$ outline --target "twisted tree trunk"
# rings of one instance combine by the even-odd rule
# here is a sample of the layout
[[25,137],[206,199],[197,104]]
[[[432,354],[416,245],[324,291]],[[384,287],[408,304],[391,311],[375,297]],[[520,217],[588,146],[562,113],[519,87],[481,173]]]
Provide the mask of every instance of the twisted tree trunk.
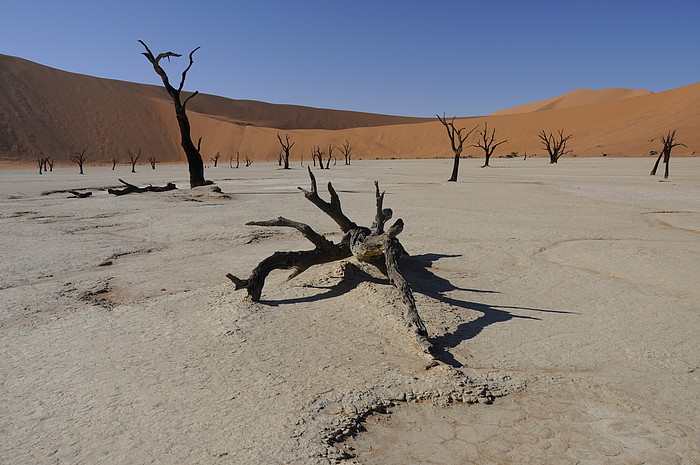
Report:
[[272,220],[249,222],[248,225],[280,227],[291,227],[298,230],[315,246],[314,250],[282,252],[277,252],[260,262],[247,279],[241,279],[231,274],[226,275],[235,285],[235,290],[246,289],[252,301],[259,301],[266,277],[275,269],[293,269],[290,279],[295,277],[312,266],[344,259],[354,256],[358,260],[375,266],[386,275],[401,295],[405,308],[404,322],[414,334],[418,345],[426,353],[430,353],[432,347],[429,341],[426,328],[417,310],[412,291],[400,271],[398,261],[401,255],[408,255],[397,237],[403,229],[403,221],[399,219],[385,231],[385,224],[393,215],[392,209],[383,209],[384,193],[380,193],[378,182],[375,182],[376,213],[374,222],[370,228],[359,226],[343,214],[339,197],[329,181],[328,188],[331,198],[329,203],[318,196],[316,180],[310,168],[311,191],[300,188],[306,198],[334,220],[344,234],[340,242],[336,244],[330,241],[307,225],[281,217]]
[[190,99],[198,95],[198,90],[187,97],[183,102],[181,99],[181,94],[185,81],[187,73],[193,65],[193,54],[200,48],[198,47],[191,51],[189,55],[189,64],[186,69],[182,72],[182,77],[178,88],[177,89],[172,86],[166,73],[159,64],[160,60],[164,58],[170,59],[170,57],[179,57],[182,55],[171,52],[160,53],[156,57],[143,41],[139,40],[146,50],[143,54],[153,66],[154,70],[161,78],[165,88],[172,100],[175,108],[176,117],[180,131],[181,141],[181,145],[186,156],[188,163],[190,178],[190,185],[192,188],[208,184],[204,176],[204,165],[198,147],[195,147],[190,135],[191,131],[190,123],[186,113],[186,106]]

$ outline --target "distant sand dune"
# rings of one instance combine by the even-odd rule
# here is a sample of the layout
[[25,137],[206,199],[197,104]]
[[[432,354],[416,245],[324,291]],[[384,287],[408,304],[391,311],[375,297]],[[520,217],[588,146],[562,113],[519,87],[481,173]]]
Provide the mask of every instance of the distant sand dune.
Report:
[[560,96],[495,112],[491,116],[523,113],[581,106],[607,102],[628,98],[649,95],[653,94],[647,90],[618,89],[613,89],[592,90],[588,89],[577,89]]
[[[185,161],[179,142],[179,133],[170,101],[161,87],[97,78],[60,71],[10,56],[0,56],[0,162],[33,163],[38,156],[49,156],[65,164],[70,153],[86,148],[95,155],[94,162],[109,163],[115,153],[120,162],[126,162],[126,150],[141,148],[145,156],[155,156],[161,162]],[[292,153],[292,163],[309,160],[312,146],[340,145],[347,139],[354,147],[354,157],[367,159],[452,157],[442,126],[435,119],[412,118],[229,99],[201,93],[189,103],[193,140],[202,137],[202,152],[205,162],[218,151],[226,162],[238,152],[256,161],[276,161],[280,149],[276,134],[287,132],[295,143]],[[497,137],[509,140],[495,152],[494,158],[511,153],[545,156],[536,135],[541,130],[563,129],[575,135],[569,146],[575,156],[643,156],[661,148],[657,138],[669,130],[677,129],[678,140],[688,145],[674,150],[674,156],[688,156],[700,151],[700,82],[688,86],[655,94],[643,90],[609,89],[595,91],[580,89],[561,96],[484,116],[459,119],[461,125],[470,128],[486,123],[497,130]],[[465,150],[464,156],[482,157],[482,151],[473,147]]]

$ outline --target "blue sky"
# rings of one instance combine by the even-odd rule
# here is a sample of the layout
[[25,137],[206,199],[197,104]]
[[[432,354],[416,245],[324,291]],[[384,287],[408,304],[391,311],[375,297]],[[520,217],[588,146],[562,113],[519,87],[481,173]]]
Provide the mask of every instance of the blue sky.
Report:
[[[476,1],[392,1],[388,0],[318,1],[139,1],[28,1],[16,2],[4,1],[0,13],[0,52],[76,73],[149,84],[160,84],[136,40],[143,39],[154,53],[170,51],[186,54],[200,45],[185,88],[232,98],[411,116],[457,115],[475,116],[559,95],[577,88],[598,89],[616,87],[663,91],[700,81],[700,0]],[[169,70],[177,76],[186,64],[186,58],[173,61]]]

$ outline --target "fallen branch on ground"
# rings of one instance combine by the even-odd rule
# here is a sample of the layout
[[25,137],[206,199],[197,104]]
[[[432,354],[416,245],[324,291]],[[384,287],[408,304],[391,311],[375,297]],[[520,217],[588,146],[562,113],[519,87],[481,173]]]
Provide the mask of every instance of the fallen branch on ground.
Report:
[[71,190],[67,192],[73,195],[69,197],[66,198],[86,198],[91,196],[92,194],[92,192],[88,192],[82,193],[75,191]]
[[424,324],[418,313],[412,291],[399,269],[398,260],[401,255],[408,255],[396,236],[403,230],[403,221],[399,219],[385,231],[384,225],[393,215],[392,210],[383,208],[384,193],[380,193],[378,182],[375,182],[376,212],[375,221],[370,228],[359,226],[343,214],[339,197],[329,181],[328,188],[331,198],[329,203],[318,196],[316,178],[309,167],[309,174],[311,181],[311,191],[300,188],[307,199],[329,216],[337,223],[344,235],[337,245],[315,231],[308,225],[280,217],[272,220],[250,222],[246,225],[273,227],[290,227],[296,229],[316,247],[312,250],[283,252],[277,252],[260,262],[247,279],[241,279],[231,274],[226,275],[235,285],[235,290],[246,289],[252,301],[259,301],[266,278],[274,269],[293,269],[289,279],[294,278],[312,266],[344,259],[353,256],[359,261],[373,265],[385,274],[400,293],[406,310],[404,316],[405,323],[415,335],[417,343],[423,352],[429,353],[432,347],[428,339],[428,334]]
[[121,179],[118,180],[127,187],[120,189],[109,189],[107,190],[109,194],[115,195],[119,196],[133,193],[154,192],[161,192],[173,190],[178,189],[173,182],[169,183],[164,186],[154,186],[150,185],[146,187],[141,188],[126,182]]

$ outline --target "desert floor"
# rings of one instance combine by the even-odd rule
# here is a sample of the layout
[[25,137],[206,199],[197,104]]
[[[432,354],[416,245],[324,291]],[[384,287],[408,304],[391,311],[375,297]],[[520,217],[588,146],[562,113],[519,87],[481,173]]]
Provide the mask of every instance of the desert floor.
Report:
[[[73,166],[39,176],[35,169],[0,169],[0,224],[2,263],[0,270],[0,463],[15,464],[269,464],[284,463],[443,464],[533,463],[624,464],[700,464],[700,158],[672,159],[670,180],[648,176],[654,159],[563,159],[556,165],[539,159],[495,159],[491,168],[480,169],[481,160],[462,160],[459,183],[447,183],[451,160],[360,161],[316,172],[322,197],[329,179],[338,191],[348,217],[369,226],[374,216],[374,179],[387,191],[385,202],[406,224],[400,239],[410,255],[401,262],[442,363],[432,368],[401,323],[402,301],[386,279],[352,261],[314,267],[289,282],[282,271],[270,276],[261,302],[253,303],[225,277],[226,272],[245,277],[259,261],[275,251],[310,248],[295,230],[246,226],[245,222],[283,216],[306,223],[338,240],[336,225],[295,188],[310,186],[305,168],[286,171],[265,162],[233,170],[226,165],[206,170],[226,196],[205,188],[187,190],[187,166],[129,167],[87,167],[82,177]],[[139,185],[176,182],[181,190],[115,197],[100,189],[118,184],[117,177]],[[91,198],[70,200],[63,189],[93,190]]]

